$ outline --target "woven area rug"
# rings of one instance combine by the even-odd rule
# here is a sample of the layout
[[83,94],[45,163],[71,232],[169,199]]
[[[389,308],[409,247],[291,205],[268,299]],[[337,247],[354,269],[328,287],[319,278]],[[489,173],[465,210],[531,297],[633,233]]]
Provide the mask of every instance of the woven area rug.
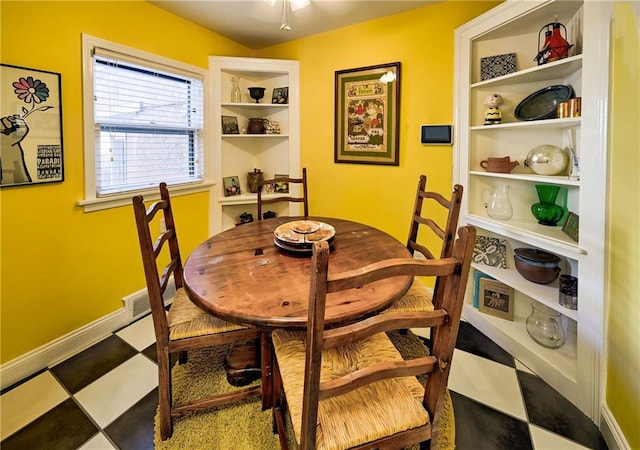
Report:
[[[156,411],[154,442],[155,448],[159,450],[276,450],[280,448],[277,434],[272,433],[272,411],[261,411],[261,401],[256,398],[222,408],[190,413],[174,421],[173,437],[165,441],[159,439],[158,416]],[[188,364],[173,367],[172,374],[174,385],[174,401],[180,402],[190,399],[203,397],[218,392],[225,392],[235,389],[227,383],[222,363],[229,347],[224,346],[216,348],[190,352]],[[455,450],[455,425],[451,400],[447,393],[441,424],[439,450]],[[404,357],[423,355],[429,353],[421,339],[410,332],[405,335],[393,332],[390,336],[396,346]],[[297,447],[291,433],[289,433],[289,445],[293,450]]]

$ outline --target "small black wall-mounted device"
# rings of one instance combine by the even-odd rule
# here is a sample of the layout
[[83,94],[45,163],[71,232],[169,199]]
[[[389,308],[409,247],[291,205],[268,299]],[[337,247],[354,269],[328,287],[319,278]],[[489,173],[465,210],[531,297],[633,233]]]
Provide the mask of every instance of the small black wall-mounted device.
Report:
[[421,144],[425,144],[448,145],[452,144],[452,125],[421,125]]

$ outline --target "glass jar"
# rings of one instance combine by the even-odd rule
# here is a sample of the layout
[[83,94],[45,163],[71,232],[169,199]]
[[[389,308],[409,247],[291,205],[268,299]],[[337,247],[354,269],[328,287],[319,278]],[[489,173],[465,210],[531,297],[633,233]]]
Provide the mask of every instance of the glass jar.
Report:
[[488,215],[494,219],[507,220],[511,218],[513,214],[513,209],[510,201],[509,194],[510,185],[499,184],[494,186],[489,190],[485,188],[482,192],[484,203]]
[[543,305],[535,303],[531,303],[532,313],[526,318],[526,329],[529,335],[539,344],[548,348],[558,348],[565,344],[566,336],[564,330],[561,324],[561,314]]
[[241,91],[239,85],[239,77],[235,76],[231,78],[232,84],[231,94],[230,98],[232,103],[240,103],[242,102],[241,95]]

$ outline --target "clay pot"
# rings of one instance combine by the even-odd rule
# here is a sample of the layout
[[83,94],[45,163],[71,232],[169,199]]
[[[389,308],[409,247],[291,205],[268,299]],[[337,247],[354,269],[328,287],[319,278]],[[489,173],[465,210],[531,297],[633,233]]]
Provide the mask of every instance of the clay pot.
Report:
[[561,270],[558,266],[560,258],[550,253],[541,250],[529,248],[519,248],[514,250],[514,260],[516,269],[523,277],[529,281],[540,284],[550,284],[558,278]]
[[262,118],[249,118],[247,129],[247,133],[250,134],[265,134],[264,119]]
[[490,157],[480,162],[480,166],[489,172],[502,173],[509,173],[514,168],[519,165],[518,161],[510,161],[509,155],[504,157]]

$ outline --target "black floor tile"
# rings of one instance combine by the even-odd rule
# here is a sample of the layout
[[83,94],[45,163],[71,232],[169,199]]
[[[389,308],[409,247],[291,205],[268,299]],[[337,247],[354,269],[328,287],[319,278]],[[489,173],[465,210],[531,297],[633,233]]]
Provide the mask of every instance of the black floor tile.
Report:
[[456,450],[533,450],[528,424],[477,402],[463,395],[450,391],[454,410],[456,434]]
[[540,378],[534,375],[525,372],[517,371],[517,374],[523,395],[528,416],[530,422],[555,433],[566,437],[591,449],[600,450],[606,450],[607,446],[598,428],[588,417]]
[[75,450],[97,433],[98,429],[72,399],[68,399],[14,434],[3,440],[0,444],[1,450],[49,450],[53,449],[60,450]]
[[126,412],[107,427],[104,431],[120,450],[153,450],[154,424],[154,419],[158,403],[158,389],[156,388],[139,401]]
[[78,354],[53,367],[50,370],[71,393],[74,394],[116,367],[137,354],[136,350],[117,336],[112,335]]
[[456,344],[456,348],[503,364],[513,368],[515,367],[515,362],[513,357],[490,339],[467,322],[461,321]]
[[156,345],[155,343],[144,349],[141,353],[148,357],[149,358],[157,364],[158,360],[157,355]]

